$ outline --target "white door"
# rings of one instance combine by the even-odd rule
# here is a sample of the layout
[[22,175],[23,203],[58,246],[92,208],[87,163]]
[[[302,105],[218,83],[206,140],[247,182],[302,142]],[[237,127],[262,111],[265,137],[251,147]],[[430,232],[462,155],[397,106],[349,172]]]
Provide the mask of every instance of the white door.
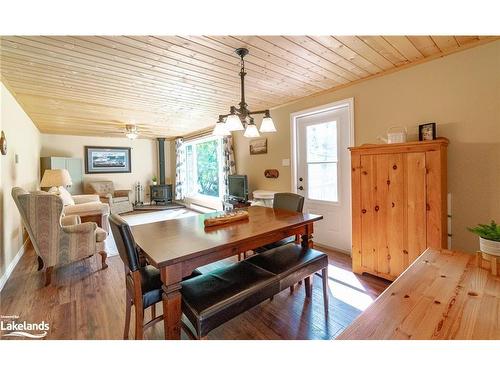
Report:
[[295,116],[295,147],[296,153],[295,188],[297,193],[305,196],[304,212],[323,215],[323,220],[315,222],[313,242],[350,253],[351,247],[351,236],[350,159],[349,151],[351,130],[350,121],[350,107],[346,105],[340,107],[312,113]]

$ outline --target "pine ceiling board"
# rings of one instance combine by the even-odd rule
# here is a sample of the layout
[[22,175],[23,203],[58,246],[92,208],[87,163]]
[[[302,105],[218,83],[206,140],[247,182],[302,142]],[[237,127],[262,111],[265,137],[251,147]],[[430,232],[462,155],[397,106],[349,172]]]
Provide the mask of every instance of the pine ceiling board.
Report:
[[[173,45],[169,49],[190,54],[194,57],[201,58],[203,55],[208,56],[215,56],[219,60],[218,63],[222,63],[230,61],[234,64],[234,80],[239,83],[240,59],[230,48],[225,54],[216,50],[181,37],[167,36],[156,37]],[[284,93],[290,92],[294,87],[292,84],[282,79],[278,79],[274,76],[264,69],[250,65],[249,63],[245,82],[255,82],[258,87],[266,87],[275,91],[280,90]]]
[[[92,95],[96,98],[120,98],[126,100],[141,100],[145,103],[152,104],[157,104],[164,107],[170,103],[178,106],[180,98],[182,103],[209,108],[216,108],[221,109],[221,106],[211,101],[198,100],[195,96],[185,96],[178,92],[169,95],[167,91],[155,92],[144,92],[141,88],[131,89],[127,87],[125,92],[119,86],[105,82],[101,84],[94,81],[88,82],[86,80],[77,78],[63,78],[53,73],[46,75],[39,71],[37,72],[29,68],[24,68],[18,73],[10,69],[10,62],[4,63],[4,72],[9,75],[11,80],[23,81],[28,84],[31,82],[34,84],[41,81],[49,82],[47,88],[55,86],[65,89],[67,93],[76,94],[86,92]],[[228,99],[227,103],[231,103]]]
[[410,62],[418,60],[424,57],[422,53],[416,48],[406,36],[384,36],[383,38],[395,48]]
[[2,77],[42,133],[123,136],[126,123],[136,123],[143,137],[161,137],[172,138],[212,127],[219,114],[226,112],[230,105],[237,105],[240,93],[239,71],[240,61],[233,51],[239,47],[248,47],[250,52],[245,61],[247,70],[245,95],[252,110],[272,108],[302,97],[338,87],[365,78],[390,72],[406,61],[420,61],[481,44],[499,38],[468,36],[444,37],[412,36],[408,37],[302,36],[269,37],[261,36],[58,36],[0,37]]
[[237,36],[238,39],[256,46],[264,50],[269,53],[276,55],[288,61],[310,70],[325,77],[330,80],[332,87],[348,82],[347,80],[332,72],[310,61],[292,53],[276,45],[260,36]]
[[340,68],[351,73],[356,79],[363,78],[369,75],[369,72],[359,67],[335,52],[325,47],[320,43],[317,42],[313,39],[307,36],[285,36],[285,38],[291,41],[312,53],[322,58],[326,61],[334,64]]
[[462,46],[469,43],[479,40],[478,36],[455,36],[455,38],[459,46]]
[[[273,76],[277,79],[283,79],[294,83],[298,89],[300,88],[306,91],[314,92],[318,90],[321,86],[314,85],[310,79],[299,74],[296,74],[288,69],[283,69],[261,58],[259,58],[254,54],[258,51],[253,49],[245,58],[245,69],[250,66],[255,66],[256,68],[263,69],[268,72],[268,74]],[[183,36],[184,39],[200,44],[218,51],[227,53],[229,51],[236,55],[235,49],[241,47],[241,44],[235,48],[210,37],[202,36]]]
[[317,66],[321,67],[326,70],[338,76],[340,80],[344,83],[350,82],[357,79],[355,75],[335,65],[330,62],[325,60],[319,56],[305,49],[301,48],[297,44],[292,42],[285,37],[281,36],[262,36],[261,38],[268,41],[274,45],[283,49],[289,53],[294,55],[299,56]]
[[441,51],[444,52],[458,48],[458,44],[454,37],[452,36],[433,36],[431,37]]
[[384,70],[390,69],[396,66],[388,60],[377,52],[356,36],[335,36],[336,41],[337,40],[366,59],[370,61],[375,65],[381,69]]
[[[239,91],[238,82],[230,81],[224,79],[222,80],[216,77],[206,75],[191,71],[187,71],[180,69],[173,69],[169,67],[165,67],[159,64],[150,64],[125,57],[118,53],[116,50],[114,55],[113,50],[109,51],[97,50],[92,49],[87,46],[81,46],[85,41],[75,41],[76,45],[70,50],[85,56],[85,55],[92,56],[91,60],[99,61],[112,66],[117,65],[129,70],[143,72],[151,71],[157,76],[169,79],[171,75],[175,76],[185,81],[193,81],[202,82],[208,85],[215,85],[223,88],[227,86],[233,86],[234,93]],[[53,43],[52,40],[56,40],[50,36],[46,44],[50,44],[60,52],[60,43]],[[283,95],[290,91],[285,88],[275,87],[275,91],[281,92]],[[253,80],[249,79],[250,86]],[[112,59],[108,58],[112,55]],[[267,85],[269,89],[271,85]]]
[[404,56],[381,36],[358,36],[362,40],[373,49],[392,63],[397,66],[404,64],[409,62],[407,58]]
[[286,75],[291,75],[297,80],[299,76],[303,80],[322,89],[327,89],[331,88],[331,82],[323,76],[317,73],[311,71],[293,63],[285,60],[278,56],[269,53],[257,47],[246,42],[241,41],[232,36],[206,36],[204,37],[218,42],[234,49],[242,47],[249,49],[250,53],[245,59],[251,61],[254,59],[258,62],[260,60],[262,64],[272,64],[273,67]]
[[322,36],[308,36],[312,39],[346,59],[365,71],[371,74],[375,74],[383,71],[378,67],[363,57],[358,54],[336,39],[328,35]]
[[[177,70],[203,77],[214,79],[226,85],[233,86],[239,91],[239,81],[234,77],[238,78],[239,69],[233,67],[223,66],[217,66],[176,53],[162,49],[150,44],[146,44],[130,38],[120,37],[120,39],[111,37],[79,37],[79,39],[87,40],[89,38],[93,38],[90,42],[115,50],[119,53],[123,51],[123,56],[129,56],[126,54],[131,54],[136,55],[135,59],[149,62],[165,68]],[[258,89],[262,87],[262,81],[257,86],[254,80],[247,74],[249,90],[254,89]],[[266,84],[270,77],[266,77]],[[156,49],[155,53],[151,52],[154,49]],[[174,55],[172,58],[167,54]],[[163,55],[159,51],[164,51]]]
[[424,57],[435,55],[440,53],[439,49],[434,42],[429,36],[408,36],[408,38],[412,43],[420,52]]
[[230,36],[233,38],[239,43],[241,43],[250,49],[250,50],[257,49],[261,50],[266,53],[272,58],[277,58],[283,61],[290,66],[290,69],[303,69],[321,77],[322,80],[330,85],[330,88],[340,84],[339,80],[336,80],[337,76],[332,74],[324,69],[313,64],[308,61],[293,55],[282,49],[278,48],[271,43],[264,40],[257,36]]
[[171,84],[174,90],[179,91],[186,88],[197,92],[202,93],[201,89],[205,89],[212,92],[208,95],[212,97],[217,97],[218,92],[227,92],[228,96],[238,95],[239,91],[236,87],[225,87],[219,84],[200,82],[193,79],[189,81],[185,78],[179,77],[169,77],[169,79],[164,79],[155,72],[148,71],[140,73],[128,70],[122,67],[103,64],[99,62],[91,62],[82,58],[77,60],[73,57],[60,54],[56,57],[43,49],[30,46],[25,46],[19,43],[17,44],[23,49],[16,48],[11,50],[10,47],[1,47],[8,52],[12,50],[25,55],[29,55],[35,59],[39,56],[46,59],[51,58],[55,61],[60,61],[61,59],[66,63],[85,67],[98,69],[98,71],[107,72],[119,72],[131,78],[134,78],[140,82],[144,80],[149,80],[158,84],[166,85]]

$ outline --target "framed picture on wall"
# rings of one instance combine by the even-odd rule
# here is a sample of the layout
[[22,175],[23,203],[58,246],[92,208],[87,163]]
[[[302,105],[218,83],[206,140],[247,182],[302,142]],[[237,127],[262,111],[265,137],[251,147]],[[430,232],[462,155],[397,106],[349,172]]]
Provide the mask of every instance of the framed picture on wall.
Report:
[[267,138],[257,138],[259,139],[254,139],[250,141],[249,147],[250,151],[250,155],[265,154],[267,154]]
[[112,147],[90,146],[85,146],[85,174],[110,173],[131,173],[131,147]]
[[419,125],[419,141],[432,140],[436,139],[436,123],[429,123],[425,124]]

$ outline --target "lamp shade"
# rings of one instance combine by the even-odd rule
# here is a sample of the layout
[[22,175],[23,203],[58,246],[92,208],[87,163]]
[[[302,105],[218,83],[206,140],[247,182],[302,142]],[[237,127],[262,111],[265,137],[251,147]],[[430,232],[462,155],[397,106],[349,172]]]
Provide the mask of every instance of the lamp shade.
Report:
[[273,121],[271,117],[264,117],[262,121],[262,123],[260,127],[260,132],[276,132],[276,129]]
[[257,127],[253,124],[248,124],[244,133],[244,137],[251,138],[260,137],[259,131],[258,131]]
[[47,169],[44,173],[42,180],[40,184],[41,187],[57,187],[61,186],[65,187],[71,185],[72,181],[69,172],[65,169]]
[[244,128],[239,116],[235,115],[230,115],[227,117],[226,124],[225,123],[227,131],[235,131],[244,130]]
[[226,136],[232,134],[227,129],[226,124],[222,121],[218,121],[220,122],[217,122],[212,133],[212,135],[222,136]]

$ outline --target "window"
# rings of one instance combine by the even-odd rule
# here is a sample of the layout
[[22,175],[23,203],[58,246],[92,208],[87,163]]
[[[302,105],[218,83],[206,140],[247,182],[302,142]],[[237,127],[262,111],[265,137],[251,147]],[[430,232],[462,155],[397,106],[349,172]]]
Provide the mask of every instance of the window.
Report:
[[337,121],[331,121],[329,122],[307,126],[306,130],[307,148],[307,154],[308,192],[308,198],[318,200],[336,202],[338,201],[338,189],[337,185],[338,179],[337,173],[338,169],[337,140]]
[[185,142],[186,168],[186,196],[191,198],[212,199],[217,199],[221,198],[223,194],[222,155],[222,142],[220,137],[209,137]]

